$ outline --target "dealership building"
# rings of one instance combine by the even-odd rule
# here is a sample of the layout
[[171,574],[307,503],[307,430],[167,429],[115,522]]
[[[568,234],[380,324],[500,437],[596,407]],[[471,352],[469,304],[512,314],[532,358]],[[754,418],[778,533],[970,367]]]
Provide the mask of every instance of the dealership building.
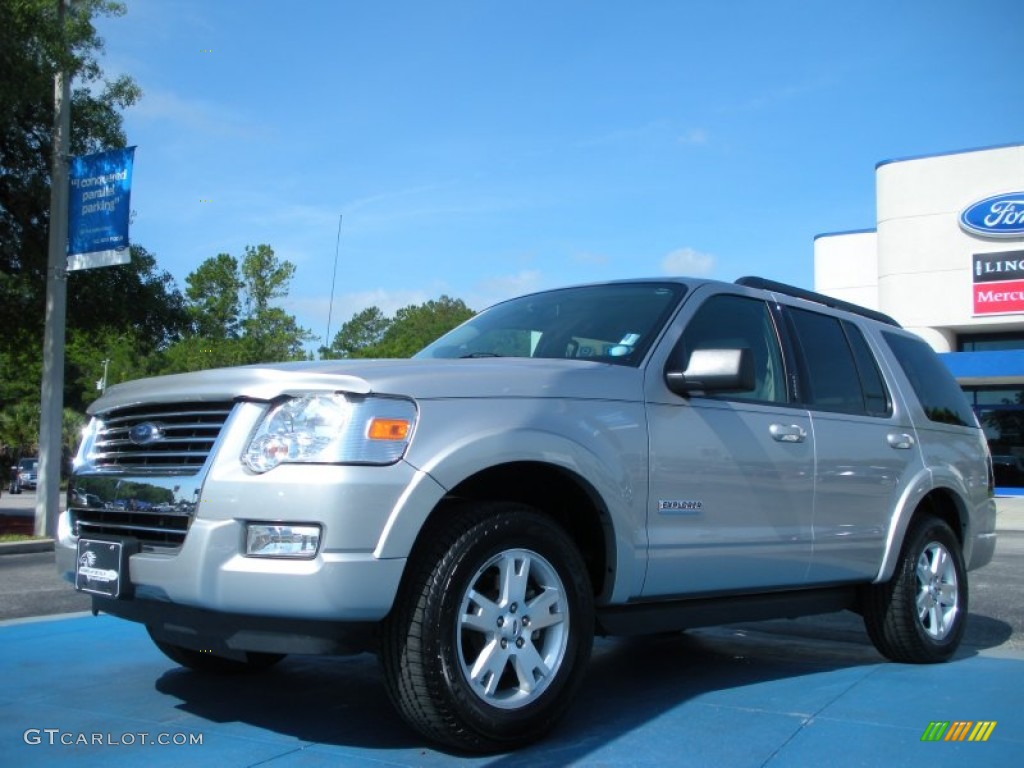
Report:
[[1024,494],[1024,144],[1013,145],[880,162],[876,167],[877,224],[873,229],[818,235],[814,243],[814,290],[884,312],[924,338],[939,353],[966,392],[990,441],[999,489]]

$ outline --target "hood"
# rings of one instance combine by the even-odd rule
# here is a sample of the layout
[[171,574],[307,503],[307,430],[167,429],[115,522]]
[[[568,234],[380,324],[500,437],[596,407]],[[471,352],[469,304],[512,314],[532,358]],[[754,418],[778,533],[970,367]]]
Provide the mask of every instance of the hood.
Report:
[[417,399],[518,397],[557,397],[595,399],[635,399],[641,396],[642,370],[631,367],[577,360],[510,358],[478,358],[472,359],[417,360],[408,359],[321,361],[309,361],[225,368],[137,380],[113,386],[87,409],[91,415],[114,408],[160,402],[195,402],[246,399],[266,401],[282,396],[314,392],[340,392],[405,396]]

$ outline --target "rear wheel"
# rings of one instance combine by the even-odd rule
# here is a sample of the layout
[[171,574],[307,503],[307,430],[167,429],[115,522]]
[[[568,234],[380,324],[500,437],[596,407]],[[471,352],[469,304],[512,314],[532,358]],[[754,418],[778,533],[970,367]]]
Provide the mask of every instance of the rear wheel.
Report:
[[567,708],[583,676],[593,641],[593,598],[587,572],[576,546],[556,523],[522,504],[492,504],[471,505],[448,519],[440,529],[429,533],[429,543],[409,564],[409,573],[393,610],[385,623],[382,659],[390,697],[408,722],[427,737],[461,749],[480,752],[508,750],[541,737]]
[[174,662],[189,669],[199,672],[213,674],[235,674],[260,671],[266,669],[282,660],[285,656],[281,654],[250,652],[245,653],[246,660],[231,659],[209,653],[186,648],[155,639],[150,631],[151,638],[158,649]]
[[869,586],[864,595],[864,619],[869,636],[879,652],[894,661],[913,663],[932,663],[948,660],[956,651],[962,638],[968,612],[968,580],[959,541],[946,523],[936,518],[927,517],[914,524],[909,532],[892,579],[888,583]]

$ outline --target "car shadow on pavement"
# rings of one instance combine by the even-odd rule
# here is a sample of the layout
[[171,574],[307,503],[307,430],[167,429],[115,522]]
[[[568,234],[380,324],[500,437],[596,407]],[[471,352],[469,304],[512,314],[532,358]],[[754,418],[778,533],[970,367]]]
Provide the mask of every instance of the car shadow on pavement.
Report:
[[[845,644],[845,652],[852,652],[853,646],[860,646],[864,652],[879,662],[885,661],[883,657],[875,651],[866,631],[861,616],[851,611],[842,611],[837,613],[793,619],[783,619],[733,625],[734,628],[750,631],[764,637],[798,643],[816,643],[823,651],[828,647],[819,641]],[[961,645],[954,658],[968,658],[982,651],[1000,647],[1012,639],[1014,628],[1008,622],[972,611],[969,615]]]
[[417,735],[406,727],[390,704],[376,658],[368,653],[349,657],[291,656],[272,668],[251,674],[207,675],[176,667],[162,675],[156,683],[157,691],[181,700],[178,708],[212,723],[242,723],[307,742],[379,749],[412,748],[419,743]]
[[[879,664],[883,661],[872,649],[818,642],[814,650],[752,636],[743,630],[719,629],[639,638],[598,639],[583,686],[564,721],[544,741],[505,757],[516,764],[561,765],[580,759],[627,732],[636,729],[684,704],[707,696],[742,698],[744,689],[781,680],[786,689],[802,687],[800,677]],[[440,749],[407,728],[389,702],[375,656],[365,655],[341,658],[291,657],[261,674],[213,677],[175,668],[158,679],[156,689],[179,700],[178,709],[217,724],[241,723],[305,742],[353,748],[380,749]],[[802,705],[809,716],[823,704],[818,693]],[[487,764],[499,765],[506,760],[498,756]]]

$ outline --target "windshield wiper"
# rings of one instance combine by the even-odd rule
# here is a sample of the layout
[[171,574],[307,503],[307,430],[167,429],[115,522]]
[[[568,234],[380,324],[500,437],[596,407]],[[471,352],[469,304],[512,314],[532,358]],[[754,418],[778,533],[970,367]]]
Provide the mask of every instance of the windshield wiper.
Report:
[[497,353],[484,351],[476,351],[460,356],[460,359],[475,358],[498,357],[502,357],[503,355]]

